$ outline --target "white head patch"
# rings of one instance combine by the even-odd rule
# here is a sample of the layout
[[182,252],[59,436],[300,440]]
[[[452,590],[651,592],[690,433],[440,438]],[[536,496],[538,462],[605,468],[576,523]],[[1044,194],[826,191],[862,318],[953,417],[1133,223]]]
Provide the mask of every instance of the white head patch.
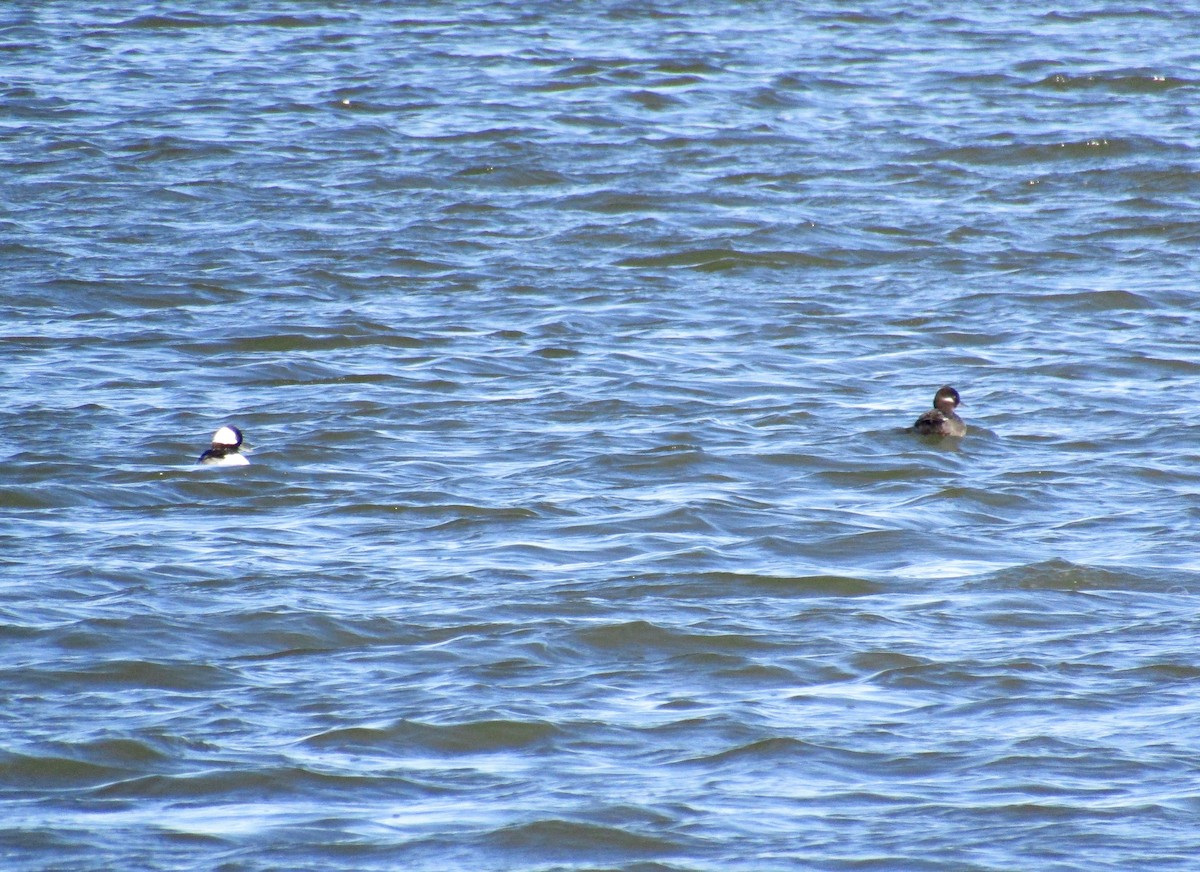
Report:
[[227,446],[231,447],[236,446],[241,442],[240,434],[234,429],[228,426],[223,426],[214,433],[211,442],[215,445]]

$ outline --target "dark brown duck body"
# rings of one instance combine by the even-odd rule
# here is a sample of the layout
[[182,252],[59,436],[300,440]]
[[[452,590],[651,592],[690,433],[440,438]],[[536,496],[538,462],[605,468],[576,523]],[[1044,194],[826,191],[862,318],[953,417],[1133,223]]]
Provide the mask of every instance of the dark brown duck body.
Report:
[[961,402],[958,392],[951,386],[942,386],[935,395],[933,403],[934,408],[921,415],[911,429],[920,435],[948,437],[963,437],[967,431],[965,423],[954,411]]

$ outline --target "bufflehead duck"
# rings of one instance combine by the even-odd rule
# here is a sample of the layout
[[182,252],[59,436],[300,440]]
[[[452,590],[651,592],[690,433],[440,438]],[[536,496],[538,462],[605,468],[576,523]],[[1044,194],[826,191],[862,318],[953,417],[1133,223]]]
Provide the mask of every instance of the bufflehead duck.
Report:
[[944,386],[936,392],[933,402],[934,408],[921,415],[911,429],[921,435],[961,437],[966,434],[967,428],[962,419],[954,411],[961,401],[958,391],[950,386]]
[[236,427],[227,425],[220,428],[213,435],[211,448],[203,452],[198,459],[198,463],[209,465],[232,466],[243,466],[249,464],[249,460],[238,451],[244,440],[241,431]]

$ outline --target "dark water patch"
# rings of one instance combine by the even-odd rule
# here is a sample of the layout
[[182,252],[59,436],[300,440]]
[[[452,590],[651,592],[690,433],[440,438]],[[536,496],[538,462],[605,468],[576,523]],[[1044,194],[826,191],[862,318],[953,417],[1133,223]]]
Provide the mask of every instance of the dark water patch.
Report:
[[193,140],[171,135],[161,135],[129,143],[123,146],[122,151],[137,156],[139,161],[203,160],[225,157],[231,157],[237,154],[237,149],[227,144],[203,140]]
[[[417,140],[426,140],[446,144],[501,143],[513,140],[518,142],[536,137],[537,129],[518,127],[485,127],[449,133],[432,132],[419,134],[406,133],[402,135]],[[474,167],[459,173],[467,177],[481,175],[486,175],[495,169],[493,164],[475,165]],[[383,127],[380,132],[386,132]]]
[[287,354],[299,352],[315,352],[375,346],[404,349],[421,348],[442,344],[437,341],[396,332],[382,325],[315,328],[307,332],[293,332],[264,336],[224,337],[219,342],[201,343],[183,343],[180,348],[201,357],[210,357],[220,354]]
[[820,546],[820,551],[831,556],[839,554],[846,555],[853,555],[853,559],[864,566],[873,566],[877,568],[900,567],[909,565],[909,560],[913,553],[913,537],[907,532],[902,530],[878,529],[829,536]]
[[792,251],[743,251],[726,248],[688,250],[666,254],[629,257],[617,260],[615,266],[643,268],[689,268],[701,271],[720,271],[748,267],[791,268],[798,267],[830,268],[840,264],[839,259]]
[[859,469],[825,470],[815,472],[813,476],[830,484],[843,487],[860,487],[897,482],[929,481],[937,476],[939,471],[926,466],[911,465],[900,467],[889,464],[878,464],[870,468],[861,468],[861,463]]
[[220,26],[226,26],[230,20],[220,15],[208,15],[199,13],[181,12],[176,14],[166,15],[158,15],[152,14],[142,15],[120,22],[116,27],[147,30],[197,28]]
[[1200,676],[1200,666],[1188,663],[1162,663],[1141,666],[1121,672],[1119,677],[1137,681],[1140,684],[1161,687],[1167,684],[1179,684],[1184,690]]
[[99,739],[75,748],[74,753],[92,760],[110,765],[118,763],[130,769],[146,769],[170,764],[174,757],[186,748],[186,743],[158,738],[149,741],[144,737],[136,740],[128,738],[113,738]]
[[710,572],[697,574],[689,585],[675,574],[647,574],[630,579],[627,590],[632,594],[670,594],[673,590],[688,598],[709,598],[724,599],[730,597],[760,594],[783,598],[834,597],[853,597],[871,595],[885,589],[879,583],[864,579],[832,575],[786,576],[731,572]]
[[704,461],[706,454],[701,446],[684,442],[662,445],[629,454],[606,454],[596,458],[595,463],[603,468],[621,472],[643,474],[655,471],[667,471],[684,467],[689,467]]
[[[214,691],[228,686],[232,677],[226,669],[208,665],[178,662],[156,662],[145,660],[113,659],[94,664],[89,663],[49,670],[39,670],[37,674],[44,680],[58,686],[75,688],[76,692],[105,690],[115,692],[125,689],[151,689],[175,692],[193,692]],[[64,647],[69,649],[77,646],[68,638],[61,641]]]
[[304,739],[305,744],[311,747],[344,752],[380,754],[387,753],[410,755],[416,752],[452,755],[467,754],[487,754],[513,750],[535,750],[555,740],[560,731],[553,723],[504,720],[491,720],[452,724],[434,724],[403,721],[381,728],[353,727],[330,730]]
[[1148,224],[1143,221],[1123,223],[1123,226],[1115,226],[1084,232],[1076,236],[1081,243],[1103,241],[1115,242],[1128,240],[1133,241],[1154,240],[1181,241],[1194,238],[1200,233],[1200,226],[1193,222],[1176,220],[1152,224]]
[[333,25],[350,25],[356,23],[358,19],[351,15],[332,15],[320,13],[310,13],[305,15],[291,14],[281,14],[269,15],[246,21],[248,25],[257,26],[287,28],[325,27]]
[[930,664],[928,660],[899,652],[885,651],[869,651],[855,655],[850,660],[850,665],[859,673],[878,675],[891,672],[922,669]]
[[[48,509],[57,507],[61,505],[61,493],[58,487],[42,484],[26,486],[12,486],[0,487],[0,505],[11,510],[34,509]],[[7,459],[11,461],[20,461],[22,457],[18,455]],[[35,468],[26,472],[32,472],[36,476],[37,472]],[[48,465],[46,469],[47,472],[54,468]]]
[[88,835],[65,827],[54,830],[34,825],[26,826],[12,825],[0,830],[0,846],[5,850],[6,860],[14,869],[36,869],[43,865],[38,858],[44,855],[52,855],[59,861],[71,857],[73,868],[85,870],[84,860],[95,856],[95,846],[87,845]]
[[1086,91],[1095,89],[1128,94],[1155,94],[1182,87],[1195,87],[1196,80],[1156,74],[1095,73],[1083,74],[1059,73],[1050,75],[1035,83],[1036,87],[1051,89],[1057,91]]
[[461,178],[469,178],[476,183],[484,180],[490,186],[515,189],[553,187],[567,184],[570,180],[562,174],[544,170],[533,170],[519,166],[501,166],[490,164],[486,165],[470,167],[459,172],[457,176]]
[[1075,564],[1065,560],[1056,559],[1040,563],[1030,564],[1000,571],[972,584],[989,589],[1017,589],[1072,592],[1079,591],[1150,591],[1167,589],[1185,579],[1195,581],[1187,574],[1165,579],[1158,570],[1140,573],[1124,570]]
[[283,802],[298,795],[337,797],[345,795],[347,791],[355,791],[366,797],[381,790],[393,796],[418,795],[424,791],[393,775],[385,779],[377,776],[342,775],[295,766],[282,765],[255,768],[207,763],[205,771],[171,775],[150,775],[114,782],[92,792],[99,799],[171,800],[193,802],[209,799],[226,798],[230,801],[257,802],[272,800]]
[[82,788],[111,782],[123,776],[125,771],[122,766],[110,764],[99,764],[69,757],[2,752],[0,756],[0,782],[10,790],[46,790],[55,792]]
[[[928,495],[924,495],[909,503],[914,506],[935,506],[950,501],[963,511],[969,503],[995,510],[1003,509],[1017,511],[1036,507],[1036,494],[1025,493],[988,488],[987,489],[952,486],[948,486]],[[997,517],[989,514],[981,514],[980,519],[993,518]]]
[[641,658],[652,655],[706,654],[712,652],[757,652],[770,647],[771,643],[767,640],[744,634],[712,633],[694,633],[660,626],[640,620],[577,630],[572,634],[584,645],[602,651],[620,651],[624,656]]
[[[1093,804],[1109,805],[1107,811],[1116,813],[1124,803],[1128,788],[1124,780],[1130,776],[1128,770],[1129,758],[1113,750],[1110,758],[1097,758],[1092,747],[1086,744],[1058,743],[1054,750],[1030,749],[1030,753],[1003,753],[987,763],[984,769],[990,773],[1002,774],[1008,779],[1018,780],[1024,793],[1037,797],[1061,800],[1068,797]],[[1095,787],[1080,787],[1076,776],[1085,771],[1097,781]]]
[[673,96],[649,90],[640,89],[624,94],[625,99],[645,109],[653,111],[665,111],[681,104],[681,100]]
[[788,688],[793,687],[796,681],[796,674],[790,669],[754,663],[735,663],[711,669],[714,677],[728,680],[739,686]]
[[672,197],[665,195],[656,195],[642,192],[602,190],[581,194],[567,195],[556,200],[553,205],[556,210],[570,208],[607,215],[644,214],[651,214],[672,209],[676,204]]
[[1097,290],[1043,295],[1036,298],[1032,302],[1046,303],[1070,310],[1082,312],[1112,312],[1145,310],[1157,308],[1156,304],[1144,295],[1124,290]]
[[[421,507],[412,511],[415,517],[425,520],[428,524],[426,529],[430,532],[435,531],[464,533],[481,525],[502,524],[506,525],[515,520],[538,518],[540,513],[530,509],[507,507],[494,507],[459,505]],[[532,554],[553,554],[553,549],[537,546],[527,546],[527,553]]]
[[662,855],[672,855],[680,849],[682,843],[679,837],[658,836],[633,832],[628,827],[599,825],[563,819],[549,818],[504,828],[488,834],[484,839],[488,844],[529,860],[578,863],[583,862],[611,861],[617,858]]
[[716,767],[740,766],[748,764],[754,767],[784,764],[812,766],[829,753],[828,749],[817,747],[798,739],[773,737],[761,739],[736,747],[724,749],[718,752],[682,760],[676,765]]
[[580,352],[573,349],[557,347],[543,347],[530,353],[538,357],[549,360],[560,360],[580,357]]
[[1010,142],[965,146],[921,152],[918,158],[924,161],[945,161],[969,165],[1006,165],[1023,166],[1072,161],[1105,161],[1137,155],[1182,153],[1178,148],[1162,140],[1146,137],[1094,137],[1080,140],[1048,142]]

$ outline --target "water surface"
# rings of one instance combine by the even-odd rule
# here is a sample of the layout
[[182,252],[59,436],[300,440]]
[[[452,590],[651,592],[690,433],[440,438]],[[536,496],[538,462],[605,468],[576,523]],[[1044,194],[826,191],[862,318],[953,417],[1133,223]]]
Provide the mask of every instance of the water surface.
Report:
[[[1200,367],[1196,352],[1197,18],[1180,6],[1135,9],[1073,0],[1051,12],[1002,5],[675,3],[344,3],[83,4],[61,0],[0,10],[0,323],[4,476],[0,477],[0,855],[6,868],[829,870],[1193,869],[1200,793],[1198,460]],[[933,443],[903,432],[945,382],[961,390],[968,437]],[[240,425],[254,449],[246,469],[198,469],[193,461],[222,423]]]

